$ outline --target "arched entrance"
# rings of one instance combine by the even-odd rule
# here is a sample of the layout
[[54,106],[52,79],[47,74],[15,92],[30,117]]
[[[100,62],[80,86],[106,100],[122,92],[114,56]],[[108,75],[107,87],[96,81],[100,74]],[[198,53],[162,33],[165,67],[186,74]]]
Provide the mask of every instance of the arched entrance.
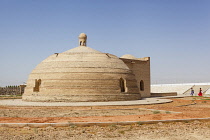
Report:
[[140,90],[143,91],[144,91],[144,83],[142,79],[140,82]]
[[41,79],[37,79],[39,80],[35,79],[35,87],[33,89],[34,92],[39,92],[41,83]]
[[125,92],[125,80],[122,78],[120,78],[120,86],[121,92]]

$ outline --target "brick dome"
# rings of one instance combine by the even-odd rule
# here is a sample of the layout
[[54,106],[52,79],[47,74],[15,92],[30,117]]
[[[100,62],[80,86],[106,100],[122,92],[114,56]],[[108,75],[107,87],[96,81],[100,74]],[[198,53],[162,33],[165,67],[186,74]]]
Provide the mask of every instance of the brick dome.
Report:
[[23,95],[23,100],[28,101],[65,101],[69,102],[88,101],[107,101],[130,100],[135,100],[140,99],[140,96],[135,77],[131,70],[127,66],[125,63],[116,56],[111,54],[103,53],[86,46],[80,46],[69,50],[62,53],[57,53],[50,56],[41,62],[30,74],[27,82],[27,86]]
[[138,59],[132,55],[128,54],[122,56],[119,58],[132,59]]

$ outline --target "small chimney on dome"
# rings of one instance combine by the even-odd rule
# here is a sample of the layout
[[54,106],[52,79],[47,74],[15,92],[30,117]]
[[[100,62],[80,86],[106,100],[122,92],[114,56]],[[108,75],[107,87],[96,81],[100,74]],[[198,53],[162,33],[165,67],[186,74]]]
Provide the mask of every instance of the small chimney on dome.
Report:
[[79,46],[86,46],[87,42],[87,35],[85,33],[81,33],[79,36]]

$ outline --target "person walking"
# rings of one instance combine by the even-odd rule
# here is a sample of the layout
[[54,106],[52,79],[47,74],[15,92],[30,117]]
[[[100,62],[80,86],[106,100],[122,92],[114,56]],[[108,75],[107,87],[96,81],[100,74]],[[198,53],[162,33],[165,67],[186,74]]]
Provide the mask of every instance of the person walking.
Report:
[[202,89],[200,88],[198,95],[198,96],[202,96]]
[[190,93],[192,97],[194,95],[194,91],[192,87],[191,89],[191,93]]

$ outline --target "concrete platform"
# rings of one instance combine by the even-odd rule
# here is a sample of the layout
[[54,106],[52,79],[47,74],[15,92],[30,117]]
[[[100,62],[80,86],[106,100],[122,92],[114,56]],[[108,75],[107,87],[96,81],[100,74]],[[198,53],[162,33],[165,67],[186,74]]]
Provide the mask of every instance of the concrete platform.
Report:
[[3,106],[107,106],[124,105],[142,105],[155,104],[159,104],[172,102],[172,100],[168,99],[149,98],[148,98],[143,98],[142,100],[124,101],[120,101],[102,102],[29,102],[23,101],[20,99],[14,99],[0,100],[0,105]]
[[151,98],[164,99],[177,98],[192,97],[190,95],[186,95],[182,94],[180,96],[180,94],[176,96],[169,96],[155,97],[151,97]]

